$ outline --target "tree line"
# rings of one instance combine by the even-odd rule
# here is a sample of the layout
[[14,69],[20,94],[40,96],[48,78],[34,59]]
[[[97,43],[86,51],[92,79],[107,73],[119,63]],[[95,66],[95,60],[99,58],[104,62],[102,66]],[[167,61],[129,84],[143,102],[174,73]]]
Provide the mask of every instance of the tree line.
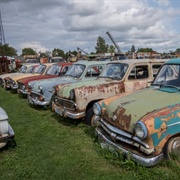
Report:
[[[74,50],[75,51],[64,52],[62,49],[58,48],[54,48],[52,52],[47,51],[45,52],[37,52],[31,48],[29,47],[25,48],[23,48],[22,51],[21,56],[28,55],[37,55],[41,58],[42,57],[47,57],[51,56],[53,57],[60,56],[65,59],[67,59],[70,53],[76,56],[78,53],[78,51]],[[105,39],[99,36],[97,39],[97,40],[95,48],[95,52],[91,52],[90,54],[108,53],[115,53],[116,51],[116,49],[114,45],[108,45],[105,40]],[[0,56],[9,56],[14,57],[12,56],[17,56],[17,50],[13,47],[9,46],[9,44],[4,44],[6,45],[0,45]],[[153,52],[155,51],[151,48],[140,48],[136,50],[135,46],[133,44],[131,48],[127,53],[130,54],[136,52]],[[169,53],[180,53],[180,47],[173,52],[172,51]]]

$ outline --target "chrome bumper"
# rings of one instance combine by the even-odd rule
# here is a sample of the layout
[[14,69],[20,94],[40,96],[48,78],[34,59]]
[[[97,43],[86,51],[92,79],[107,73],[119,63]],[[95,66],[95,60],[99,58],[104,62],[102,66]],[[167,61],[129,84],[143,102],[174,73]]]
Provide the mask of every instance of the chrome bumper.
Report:
[[9,135],[8,136],[0,137],[0,143],[5,142],[6,142],[13,139],[15,135],[15,134],[11,126],[9,124],[8,127],[8,131]]
[[29,94],[27,97],[27,98],[30,104],[42,106],[48,106],[50,103],[50,101],[40,101],[37,99],[32,98]]
[[105,144],[105,146],[108,146],[112,148],[112,147],[116,150],[118,151],[119,150],[124,154],[128,156],[131,160],[135,161],[135,162],[147,167],[155,166],[157,164],[164,158],[163,154],[160,154],[156,156],[150,157],[143,157],[139,155],[132,152],[130,151],[132,150],[126,149],[122,146],[113,142],[104,135],[103,134],[101,131],[101,129],[97,127],[95,131],[96,133],[96,134],[101,142]]
[[27,95],[28,94],[28,90],[18,89],[18,92],[24,95]]
[[61,116],[66,117],[68,117],[72,119],[79,119],[84,117],[85,116],[85,112],[72,112],[68,111],[65,107],[63,108],[62,108],[58,106],[53,102],[52,103],[52,110],[53,110],[58,114]]

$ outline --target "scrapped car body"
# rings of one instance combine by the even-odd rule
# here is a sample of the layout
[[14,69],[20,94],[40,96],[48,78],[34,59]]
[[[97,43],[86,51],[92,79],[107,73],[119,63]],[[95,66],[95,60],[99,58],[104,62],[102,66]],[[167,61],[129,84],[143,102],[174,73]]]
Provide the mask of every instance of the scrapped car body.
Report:
[[173,157],[180,157],[180,103],[179,99],[180,93],[180,58],[170,60],[163,65],[152,83],[150,87],[134,92],[134,93],[122,96],[115,96],[98,102],[93,105],[93,110],[95,114],[94,123],[96,126],[96,134],[103,148],[104,147],[110,147],[121,153],[125,154],[133,160],[141,165],[149,167],[157,164],[165,158],[171,159]]
[[68,117],[73,119],[77,119],[84,118],[86,124],[92,125],[93,115],[94,117],[93,110],[93,104],[98,101],[106,98],[120,94],[122,95],[125,93],[131,93],[138,90],[149,86],[157,72],[161,66],[166,60],[144,59],[140,60],[131,60],[115,61],[109,62],[104,70],[96,80],[86,82],[86,81],[75,83],[63,85],[58,85],[56,88],[56,95],[53,103],[52,104],[52,109],[57,113],[62,116]]
[[60,63],[53,64],[46,72],[46,73],[41,75],[28,77],[17,80],[18,84],[18,91],[17,89],[18,93],[19,93],[23,95],[27,95],[28,93],[28,83],[32,81],[46,79],[53,78],[61,76],[63,76],[67,71],[72,64],[71,62],[58,62]]
[[51,105],[51,99],[55,92],[54,86],[55,86],[59,84],[68,84],[74,82],[85,81],[89,81],[96,78],[98,76],[105,66],[107,62],[103,62],[93,61],[82,60],[75,63],[71,66],[65,75],[65,76],[38,81],[32,81],[29,83],[29,87],[30,91],[28,95],[28,99],[30,104],[32,104],[46,107],[50,105]]
[[15,134],[12,128],[8,122],[8,116],[6,112],[5,112],[3,108],[0,107],[0,149],[6,146],[7,142],[12,140],[13,139],[14,139]]
[[30,73],[33,72],[34,68],[36,65],[34,64],[24,64],[26,63],[22,64],[22,65],[18,72],[3,74],[4,75],[0,75],[0,86],[4,87],[5,82],[4,78],[8,77],[12,75],[22,74],[26,73]]
[[29,73],[17,75],[12,75],[8,77],[5,78],[5,87],[9,89],[17,91],[16,90],[18,89],[18,85],[17,81],[20,79],[29,77],[36,76],[43,74],[47,73],[45,72],[55,63],[45,63],[43,64],[39,64],[36,68],[32,73]]

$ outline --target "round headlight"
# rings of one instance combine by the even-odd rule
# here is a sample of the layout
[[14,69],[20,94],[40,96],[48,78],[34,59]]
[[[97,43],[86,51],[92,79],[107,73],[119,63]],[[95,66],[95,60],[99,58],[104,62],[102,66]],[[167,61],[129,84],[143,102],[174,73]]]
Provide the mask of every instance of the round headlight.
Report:
[[70,99],[73,100],[75,99],[75,94],[74,89],[70,91]]
[[93,108],[94,114],[98,116],[100,116],[102,112],[101,105],[100,107],[99,103],[94,103]]
[[143,139],[147,138],[147,129],[144,123],[140,121],[138,121],[135,126],[135,135],[141,139]]

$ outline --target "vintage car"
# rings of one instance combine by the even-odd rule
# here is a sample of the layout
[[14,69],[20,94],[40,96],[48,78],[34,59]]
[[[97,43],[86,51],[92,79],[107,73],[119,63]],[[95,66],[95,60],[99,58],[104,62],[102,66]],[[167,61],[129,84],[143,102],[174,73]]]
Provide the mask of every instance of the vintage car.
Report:
[[24,63],[24,65],[23,63],[21,67],[18,71],[18,72],[3,74],[4,75],[0,75],[0,86],[4,87],[4,78],[12,75],[22,74],[26,73],[30,73],[34,71],[34,68],[39,64],[35,65],[37,64],[28,64]]
[[53,78],[60,76],[63,76],[67,71],[72,64],[71,62],[58,62],[60,63],[53,64],[46,72],[46,73],[41,75],[28,77],[17,80],[18,84],[18,92],[24,95],[27,95],[28,93],[28,83],[35,80],[39,80]]
[[28,95],[28,99],[30,104],[32,104],[47,107],[50,105],[51,105],[51,99],[54,94],[55,91],[54,86],[58,85],[59,84],[64,84],[81,81],[85,81],[89,80],[94,79],[98,76],[105,66],[107,62],[103,62],[93,61],[82,60],[82,61],[75,62],[69,69],[65,75],[65,76],[38,81],[32,81],[29,83],[29,87],[30,91]]
[[15,134],[12,128],[8,122],[8,116],[6,112],[5,112],[3,108],[0,107],[0,149],[6,146],[8,141],[12,141],[10,140],[14,139]]
[[45,63],[43,64],[39,64],[34,71],[35,72],[30,73],[22,74],[7,76],[9,77],[4,78],[5,82],[5,85],[4,85],[6,89],[16,90],[15,91],[18,89],[18,85],[17,81],[20,79],[29,77],[42,75],[46,73],[46,71],[55,63]]
[[84,118],[85,123],[92,126],[93,115],[94,117],[93,108],[93,104],[98,101],[118,94],[131,93],[140,89],[147,87],[152,81],[158,70],[164,62],[166,60],[146,59],[138,60],[129,60],[115,61],[109,62],[104,70],[96,80],[79,82],[70,84],[56,86],[56,95],[52,104],[52,109],[57,113],[62,116],[67,117],[74,119],[80,119]]
[[150,87],[138,91],[131,94],[124,94],[124,96],[116,96],[97,102],[93,106],[93,110],[95,115],[94,119],[94,123],[96,126],[96,134],[102,146],[116,150],[123,153],[136,162],[144,166],[153,166],[159,163],[165,158],[171,159],[180,157],[180,103],[179,99],[180,93],[180,58],[167,61],[161,68]]

